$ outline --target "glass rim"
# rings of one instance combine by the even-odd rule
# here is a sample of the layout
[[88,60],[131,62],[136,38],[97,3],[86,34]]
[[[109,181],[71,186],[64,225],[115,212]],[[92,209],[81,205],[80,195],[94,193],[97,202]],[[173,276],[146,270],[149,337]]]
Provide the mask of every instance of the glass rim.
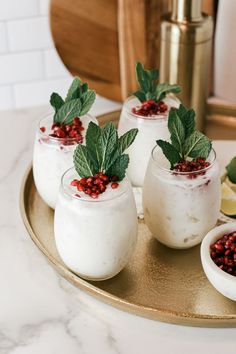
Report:
[[[64,172],[61,178],[61,181],[60,186],[64,194],[73,199],[83,202],[87,202],[91,203],[96,202],[107,202],[115,199],[121,196],[125,193],[127,188],[126,188],[117,195],[114,197],[106,199],[101,200],[97,199],[90,198],[90,199],[83,198],[82,196],[79,198],[74,195],[67,192],[65,187],[64,184],[64,179],[67,174],[68,173],[73,170],[77,173],[74,166],[72,166]],[[129,184],[129,180],[127,178],[127,176],[125,176],[125,177],[122,181],[126,180]]]
[[130,95],[125,101],[123,107],[126,113],[133,118],[137,119],[137,118],[141,120],[142,121],[159,121],[161,122],[166,121],[168,120],[169,106],[166,114],[157,115],[149,117],[142,116],[134,113],[127,107],[128,102],[137,97],[133,96],[135,95]]
[[[154,156],[154,153],[157,148],[160,146],[156,145],[155,146],[152,150],[151,155],[152,160],[158,167],[161,170],[167,173],[171,173],[175,175],[181,175],[185,176],[191,174],[198,174],[202,172],[206,172],[209,169],[215,164],[216,160],[216,153],[214,149],[212,148],[209,155],[210,157],[211,152],[213,153],[213,157],[211,161],[209,161],[210,163],[210,165],[202,169],[196,171],[186,172],[172,170],[168,168],[166,168],[162,166],[157,161]],[[162,151],[161,148],[160,151]]]
[[[50,136],[48,133],[44,132],[40,129],[42,127],[41,122],[49,118],[52,118],[53,120],[53,113],[50,113],[48,114],[39,120],[37,127],[37,131],[41,136],[42,137],[46,138],[52,141],[54,141],[61,142],[62,140],[70,142],[77,142],[76,138],[68,137],[63,138],[55,137]],[[93,122],[95,117],[88,113],[86,113],[86,114],[81,117],[87,116],[91,117]]]

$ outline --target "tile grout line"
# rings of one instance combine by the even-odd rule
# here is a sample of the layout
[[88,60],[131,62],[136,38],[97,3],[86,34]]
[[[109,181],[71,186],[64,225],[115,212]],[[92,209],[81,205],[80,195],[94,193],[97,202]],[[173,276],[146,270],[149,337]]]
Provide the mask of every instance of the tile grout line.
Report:
[[55,81],[67,79],[70,79],[70,76],[54,76],[56,77],[48,78],[48,77],[40,79],[34,80],[36,79],[30,79],[25,81],[21,81],[10,83],[0,84],[0,88],[3,87],[11,85],[18,85],[33,84],[40,83],[40,84],[45,82],[46,83],[51,81]]

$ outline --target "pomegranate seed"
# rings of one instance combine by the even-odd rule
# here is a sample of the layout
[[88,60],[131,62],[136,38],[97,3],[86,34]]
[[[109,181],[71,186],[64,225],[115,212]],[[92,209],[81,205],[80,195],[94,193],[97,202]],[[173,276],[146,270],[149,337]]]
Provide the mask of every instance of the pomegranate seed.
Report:
[[68,132],[70,132],[72,128],[70,125],[66,125],[65,127],[65,131]]
[[57,137],[61,138],[65,138],[66,136],[65,132],[60,128],[59,127],[56,133]]
[[78,133],[74,130],[71,130],[69,133],[69,137],[72,138],[76,138],[77,134]]
[[[181,161],[174,166],[174,171],[181,172],[189,172],[189,174],[187,174],[187,177],[191,179],[197,178],[198,175],[204,175],[205,173],[205,171],[199,171],[204,169],[210,165],[210,163],[203,158],[197,158],[196,161]],[[206,185],[211,181],[209,180]],[[190,173],[193,172],[195,173]]]
[[75,181],[74,179],[71,183],[71,186],[77,186],[79,182],[79,181],[75,179]]
[[80,184],[78,184],[77,187],[78,191],[84,191],[85,189],[84,185]]
[[218,240],[210,246],[211,251],[210,254],[212,259],[217,266],[224,271],[232,275],[236,276],[236,241],[235,232],[231,232],[233,233],[226,234],[224,235]]
[[76,116],[73,120],[73,124],[77,126],[80,125],[80,119],[77,117]]
[[88,177],[87,179],[87,183],[92,183],[93,181],[93,177]]
[[[56,137],[62,139],[64,139],[60,142],[65,145],[72,145],[78,143],[82,143],[83,141],[83,137],[81,133],[81,131],[85,128],[83,128],[81,120],[77,117],[75,117],[71,125],[66,124],[54,123],[51,128],[52,132],[50,136]],[[66,138],[70,138],[74,140],[75,141],[72,141]]]
[[111,184],[111,188],[113,189],[115,189],[120,185],[118,183],[114,182]]
[[40,127],[40,129],[43,133],[47,130],[46,129],[45,127]]
[[89,195],[91,195],[92,194],[92,190],[90,188],[86,188],[88,189],[85,189],[85,193]]
[[87,181],[87,179],[88,178],[84,177],[79,181],[81,183],[79,184],[86,185]]
[[134,107],[132,110],[133,113],[142,116],[151,116],[166,113],[168,109],[168,107],[163,101],[157,102],[156,102],[153,100],[146,100],[148,101],[144,101],[141,106],[137,107]]

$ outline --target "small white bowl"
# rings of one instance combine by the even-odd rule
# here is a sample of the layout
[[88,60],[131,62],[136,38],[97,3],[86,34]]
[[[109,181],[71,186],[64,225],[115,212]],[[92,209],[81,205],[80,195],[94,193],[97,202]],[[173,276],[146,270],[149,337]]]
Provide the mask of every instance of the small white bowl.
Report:
[[215,264],[211,258],[210,253],[210,245],[222,237],[225,233],[229,233],[235,231],[236,231],[236,222],[230,222],[214,228],[206,235],[202,242],[201,247],[201,260],[203,268],[208,279],[213,286],[222,294],[228,298],[232,300],[236,301],[236,276],[231,275],[222,270]]

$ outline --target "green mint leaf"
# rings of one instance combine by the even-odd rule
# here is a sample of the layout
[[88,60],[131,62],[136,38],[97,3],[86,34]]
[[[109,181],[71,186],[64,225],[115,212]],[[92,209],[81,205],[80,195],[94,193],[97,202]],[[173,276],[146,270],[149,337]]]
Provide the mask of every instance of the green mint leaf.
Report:
[[123,154],[126,149],[132,144],[135,139],[138,132],[138,129],[135,128],[128,131],[119,138],[115,148],[113,154],[110,159],[108,168],[115,162],[117,158]]
[[66,124],[70,125],[73,121],[74,118],[80,115],[81,107],[81,103],[79,99],[74,99],[64,103],[61,107],[57,112],[55,116],[54,121],[57,123]]
[[82,116],[86,114],[90,109],[94,102],[96,98],[96,94],[94,90],[89,90],[84,92],[81,98],[82,104],[80,115]]
[[176,85],[171,85],[167,83],[161,83],[156,86],[156,100],[157,102],[163,100],[166,96],[166,94],[171,93],[177,93],[181,92],[181,90],[180,86]]
[[189,109],[189,110],[181,104],[180,105],[176,112],[180,118],[185,130],[185,139],[189,137],[195,130],[195,113],[193,109]]
[[83,93],[87,91],[88,91],[88,84],[87,83],[83,83],[81,87],[81,89]]
[[128,167],[129,161],[129,156],[126,154],[122,154],[124,155],[119,156],[111,166],[106,172],[107,175],[111,177],[115,175],[118,179],[120,181],[124,179],[127,167]]
[[138,129],[135,129],[135,128],[128,131],[124,134],[118,139],[118,149],[120,154],[121,154],[132,144],[135,139],[138,132]]
[[147,72],[148,79],[150,83],[149,86],[149,96],[151,96],[150,98],[146,97],[149,99],[155,99],[156,94],[155,93],[157,84],[157,80],[159,76],[159,70],[155,69],[145,71]]
[[195,158],[200,157],[207,158],[209,155],[212,148],[212,142],[205,135],[200,132],[196,130],[185,140],[184,147],[184,152],[185,156]]
[[132,94],[138,98],[140,102],[144,102],[146,100],[146,96],[144,92],[140,91],[137,91]]
[[101,171],[105,171],[110,167],[114,152],[117,147],[118,137],[117,131],[114,125],[110,122],[105,125],[106,126],[102,129],[101,136],[102,155],[101,162]]
[[150,69],[152,70],[147,70],[148,75],[151,80],[154,81],[158,79],[159,75],[159,70],[157,69]]
[[158,146],[162,149],[163,153],[170,163],[171,167],[171,169],[173,169],[174,165],[180,161],[181,159],[181,157],[178,150],[174,149],[176,148],[168,142],[161,140],[157,140],[156,142]]
[[159,75],[159,71],[156,69],[149,70],[145,70],[142,64],[138,62],[136,64],[136,75],[140,88],[141,89],[134,93],[135,96],[142,102],[146,100],[154,100],[158,102],[165,98],[166,94],[171,93],[179,93],[181,90],[179,86],[177,85],[171,85],[166,83],[158,84],[157,83]]
[[227,172],[229,180],[233,183],[236,183],[236,156],[235,156],[226,167]]
[[76,148],[73,156],[74,164],[76,170],[80,177],[87,177],[92,176],[96,173],[98,172],[95,168],[94,166],[93,159],[92,159],[88,150],[87,147],[81,144],[78,144]]
[[145,93],[149,91],[149,85],[147,79],[147,74],[145,72],[143,65],[139,62],[137,62],[136,65],[136,72],[137,80],[142,91]]
[[51,94],[50,100],[50,104],[51,104],[55,111],[55,113],[59,110],[64,103],[64,101],[60,95],[54,92],[54,93]]
[[171,109],[169,113],[168,124],[168,128],[171,135],[171,140],[172,144],[174,147],[180,154],[183,158],[183,146],[185,139],[185,130],[182,122],[178,115],[177,110],[175,110]]
[[75,99],[80,97],[80,91],[81,85],[82,83],[80,78],[76,76],[72,82],[71,86],[69,88],[67,95],[65,99],[65,102],[67,102],[73,99]]
[[86,134],[86,138],[85,136],[87,150],[89,151],[90,155],[93,160],[95,167],[97,171],[101,171],[99,169],[102,163],[102,159],[103,153],[101,142],[101,135],[102,131],[100,127],[96,124],[92,122],[90,122],[87,129]]

